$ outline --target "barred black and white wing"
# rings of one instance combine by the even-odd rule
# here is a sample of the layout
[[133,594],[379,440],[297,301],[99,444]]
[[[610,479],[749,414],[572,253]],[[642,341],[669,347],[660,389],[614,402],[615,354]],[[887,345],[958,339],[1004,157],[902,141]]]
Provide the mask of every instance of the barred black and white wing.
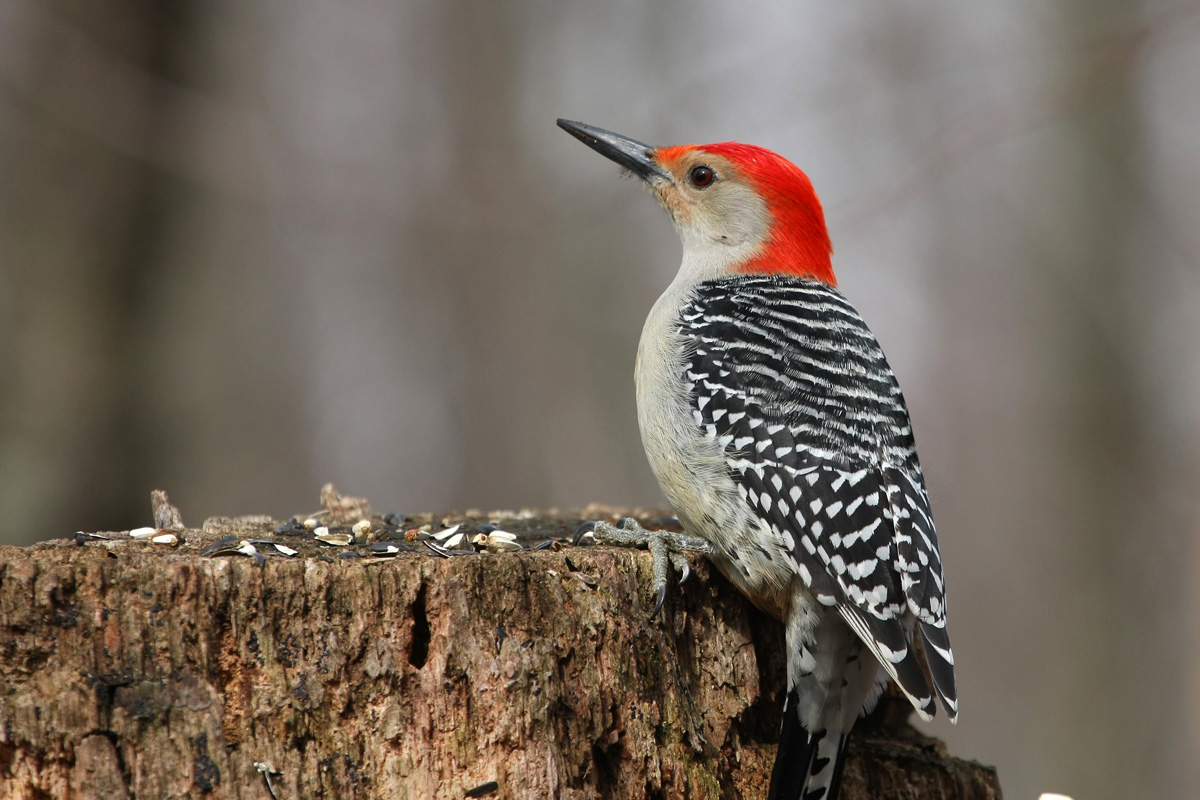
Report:
[[739,276],[700,283],[681,313],[678,330],[686,344],[684,381],[690,385],[695,420],[704,432],[723,445],[730,472],[739,492],[780,539],[801,578],[820,603],[836,608],[924,716],[933,713],[932,692],[913,652],[904,621],[911,612],[924,639],[934,686],[951,718],[958,715],[953,658],[947,633],[943,571],[932,517],[903,395],[878,343],[855,309],[835,289],[817,282],[782,276]]

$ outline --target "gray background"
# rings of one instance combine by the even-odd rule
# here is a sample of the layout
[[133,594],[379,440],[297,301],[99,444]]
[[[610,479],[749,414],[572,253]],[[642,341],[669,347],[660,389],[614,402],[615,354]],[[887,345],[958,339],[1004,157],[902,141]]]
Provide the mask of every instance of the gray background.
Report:
[[1200,468],[1200,8],[1193,2],[780,3],[391,0],[0,1],[0,540],[15,542],[149,523],[149,489],[166,488],[192,525],[209,515],[311,510],[323,481],[391,510],[662,503],[637,439],[631,371],[641,320],[676,268],[680,249],[666,217],[640,187],[553,125],[563,115],[658,144],[742,139],[783,152],[808,172],[826,205],[841,285],[883,341],[910,403],[943,544],[963,711],[960,726],[932,725],[956,752],[999,765],[1006,797],[1024,800],[1050,790],[1089,800],[1195,796],[1200,760],[1196,571]]

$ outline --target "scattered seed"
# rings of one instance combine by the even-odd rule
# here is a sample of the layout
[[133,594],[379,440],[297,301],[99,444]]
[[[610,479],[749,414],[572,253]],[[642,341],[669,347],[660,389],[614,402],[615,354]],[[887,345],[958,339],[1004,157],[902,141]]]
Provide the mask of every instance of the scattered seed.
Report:
[[218,552],[228,548],[238,541],[238,537],[234,535],[229,535],[207,546],[201,551],[201,555],[206,556],[211,556]]
[[463,546],[466,541],[465,533],[458,533],[453,536],[442,543],[445,548],[454,550],[459,549]]
[[152,538],[151,541],[156,544],[175,546],[179,544],[179,539],[177,535],[173,533],[163,533]]
[[583,523],[575,532],[573,538],[573,544],[578,545],[590,545],[595,544],[594,530],[595,526],[595,521]]
[[523,550],[524,546],[517,542],[514,534],[493,527],[492,531],[479,533],[471,539],[471,543],[477,551],[487,550],[493,553]]
[[451,527],[432,535],[435,540],[439,542],[445,542],[450,537],[455,535],[461,526],[462,525],[455,525]]
[[265,558],[253,545],[248,542],[242,542],[237,549],[238,552],[248,556],[254,557],[259,566],[265,565]]
[[591,576],[583,572],[573,571],[568,574],[569,578],[579,581],[589,588],[594,590],[598,585],[598,581]]
[[479,798],[488,796],[498,791],[499,787],[498,782],[493,780],[467,790],[465,793],[465,798]]
[[333,546],[347,546],[353,542],[353,536],[345,533],[330,533],[327,528],[322,527],[317,529],[315,537],[320,542]]
[[483,534],[490,534],[491,532],[499,529],[499,526],[488,523],[478,525],[476,529],[478,533]]
[[314,518],[309,517],[302,523],[304,528],[311,531],[315,530],[319,525],[318,521]]
[[441,546],[431,541],[425,541],[424,543],[426,547],[436,554],[445,558],[451,557],[451,553]]
[[581,571],[571,559],[570,557],[564,557],[564,561],[568,569],[567,578],[577,580],[589,588],[593,589],[598,586],[597,580],[588,574]]
[[298,551],[284,545],[277,543],[272,543],[276,551],[287,557],[293,557],[297,555]]
[[533,550],[537,551],[550,549],[555,546],[555,541],[552,539],[547,539],[532,547]]
[[369,520],[364,519],[356,523],[352,528],[353,532],[357,535],[365,535],[370,533],[372,529],[372,526]]
[[396,556],[401,550],[400,546],[394,543],[388,542],[378,542],[370,546],[371,553],[376,556],[383,557]]
[[291,534],[293,535],[303,533],[308,530],[296,517],[292,517],[288,522],[279,524],[274,527],[274,533],[279,534]]
[[293,518],[292,522],[274,527],[274,534],[279,535],[295,536],[311,538],[313,535],[312,531],[304,526],[301,522]]
[[130,531],[129,534],[130,538],[135,539],[148,539],[158,534],[158,529],[150,527],[141,527]]
[[364,556],[362,554],[356,551],[347,551],[345,552],[339,553],[338,558],[341,559],[348,559],[361,558]]
[[282,775],[282,772],[277,770],[268,762],[255,762],[254,766],[257,771],[263,775],[272,798],[278,800],[278,796],[272,781],[272,777]]
[[389,512],[383,517],[383,521],[389,525],[398,528],[402,528],[405,521],[405,515],[393,512]]
[[[254,558],[260,567],[264,566],[266,562],[265,558],[250,541],[244,540],[238,541],[236,537],[229,536],[206,548],[201,554],[210,556],[243,555]],[[235,542],[237,543],[237,547],[230,546]]]

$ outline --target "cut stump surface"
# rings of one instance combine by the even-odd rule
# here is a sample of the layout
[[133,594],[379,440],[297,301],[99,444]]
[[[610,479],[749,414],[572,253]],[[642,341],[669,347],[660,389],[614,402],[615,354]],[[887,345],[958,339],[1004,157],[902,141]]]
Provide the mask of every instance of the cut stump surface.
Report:
[[[781,626],[758,612],[701,558],[692,559],[694,578],[670,595],[660,619],[649,621],[649,554],[586,546],[440,557],[417,549],[385,559],[339,557],[344,551],[369,552],[276,535],[272,521],[211,520],[203,530],[184,530],[179,548],[124,537],[0,548],[0,796],[8,798],[271,798],[460,798],[763,798],[774,754],[784,676]],[[851,739],[843,799],[900,798],[987,800],[1001,797],[994,770],[956,759],[906,724],[906,702],[888,699]],[[242,538],[275,538],[300,552],[293,557],[204,556],[200,550],[229,534]],[[581,518],[528,516],[502,524],[527,539],[565,536]],[[461,519],[469,535],[486,519]]]

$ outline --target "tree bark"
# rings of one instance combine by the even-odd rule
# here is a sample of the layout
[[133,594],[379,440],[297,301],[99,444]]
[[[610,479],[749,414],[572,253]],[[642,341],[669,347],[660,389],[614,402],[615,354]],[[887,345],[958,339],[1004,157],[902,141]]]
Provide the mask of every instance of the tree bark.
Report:
[[[178,548],[113,533],[111,540],[79,538],[0,550],[0,796],[15,798],[269,798],[273,789],[279,798],[764,798],[777,737],[783,674],[782,627],[756,610],[701,558],[691,560],[695,574],[651,622],[649,554],[598,546],[436,557],[420,540],[394,558],[343,557],[367,546],[327,547],[305,535],[274,534],[271,521],[210,520],[203,530],[186,530]],[[982,800],[1001,797],[994,770],[947,756],[942,746],[907,726],[907,703],[887,698],[851,739],[842,798],[948,798]],[[205,556],[200,550],[229,533],[244,538],[272,538],[300,552],[289,559],[260,543],[265,565],[243,555]],[[567,535],[579,518],[550,516],[506,520],[503,527],[533,541]],[[461,520],[472,535],[479,518]]]

